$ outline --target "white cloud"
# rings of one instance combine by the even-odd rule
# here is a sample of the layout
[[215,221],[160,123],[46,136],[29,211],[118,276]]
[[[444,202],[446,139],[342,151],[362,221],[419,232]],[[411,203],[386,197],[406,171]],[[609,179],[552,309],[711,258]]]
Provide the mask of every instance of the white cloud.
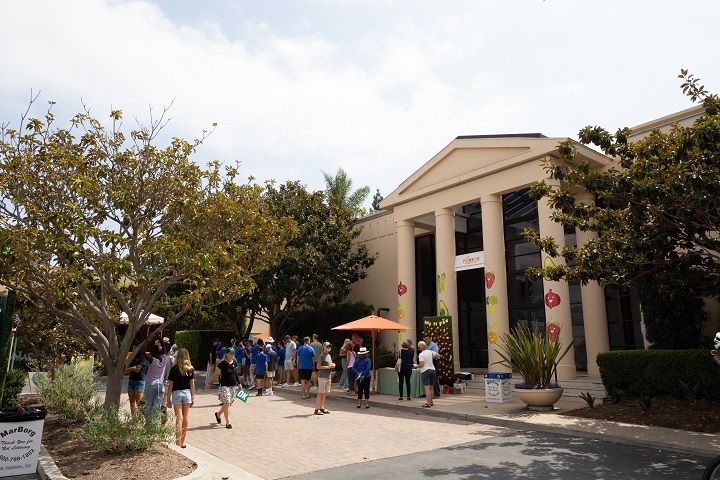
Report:
[[[719,67],[702,55],[703,25],[682,23],[682,16],[671,3],[654,7],[651,25],[642,23],[644,8],[618,3],[625,16],[578,6],[577,2],[538,2],[512,3],[458,2],[453,11],[431,1],[402,12],[399,2],[377,0],[371,8],[389,12],[383,28],[367,23],[345,37],[327,34],[322,28],[348,18],[308,16],[297,21],[302,28],[277,29],[272,18],[255,18],[248,9],[230,2],[227,15],[237,15],[235,31],[203,15],[180,22],[155,5],[144,1],[94,0],[63,2],[39,1],[6,3],[0,22],[0,44],[5,45],[0,83],[0,121],[16,118],[31,88],[40,89],[68,116],[79,109],[81,97],[102,118],[112,104],[132,116],[145,117],[148,103],[160,107],[173,99],[171,133],[193,138],[214,121],[219,125],[199,157],[243,162],[248,174],[281,180],[299,178],[314,187],[322,186],[320,170],[333,171],[342,165],[358,183],[378,187],[386,194],[458,134],[540,131],[553,135],[572,135],[587,122],[631,124],[687,106],[674,83],[674,73],[682,66],[696,67],[703,78],[720,77]],[[325,3],[348,16],[366,3],[347,0],[307,0],[309,6]],[[694,50],[675,45],[667,33],[689,36],[701,46]]]

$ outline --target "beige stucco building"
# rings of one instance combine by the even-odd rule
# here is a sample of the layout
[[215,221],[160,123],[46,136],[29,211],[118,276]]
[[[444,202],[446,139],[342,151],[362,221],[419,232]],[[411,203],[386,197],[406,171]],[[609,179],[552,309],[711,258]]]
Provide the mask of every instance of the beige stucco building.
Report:
[[[594,281],[584,285],[574,282],[526,279],[525,269],[550,262],[560,264],[563,258],[550,258],[523,237],[523,228],[534,227],[544,236],[553,236],[558,243],[582,245],[593,237],[593,233],[566,228],[550,220],[551,209],[544,200],[536,201],[529,198],[528,189],[533,183],[544,179],[560,188],[558,183],[549,179],[541,161],[558,159],[558,144],[567,138],[547,138],[540,134],[458,136],[396,188],[380,205],[383,210],[359,220],[363,230],[359,240],[379,255],[367,278],[354,285],[349,300],[366,302],[386,311],[385,315],[410,327],[405,335],[416,341],[421,333],[423,317],[444,314],[452,316],[455,369],[489,368],[501,371],[493,345],[501,334],[519,322],[545,330],[567,344],[574,340],[574,346],[558,367],[559,380],[574,379],[580,370],[594,376],[600,374],[595,360],[597,353],[620,348],[645,348],[638,303],[632,291],[604,289]],[[632,140],[637,140],[655,128],[669,128],[674,122],[689,123],[701,114],[700,107],[695,107],[633,128]],[[608,168],[614,163],[610,158],[575,141],[578,159],[600,169]],[[593,202],[593,197],[578,191],[577,196],[582,202]],[[390,335],[383,338],[386,346],[393,347],[397,337]]]

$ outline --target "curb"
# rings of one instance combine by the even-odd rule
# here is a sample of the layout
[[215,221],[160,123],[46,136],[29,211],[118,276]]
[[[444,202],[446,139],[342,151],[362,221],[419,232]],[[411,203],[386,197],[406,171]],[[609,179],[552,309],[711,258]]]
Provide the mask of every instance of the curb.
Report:
[[41,444],[38,462],[37,473],[41,480],[70,480],[63,475],[44,445]]
[[188,475],[174,479],[177,480],[224,479],[231,480],[262,480],[262,478],[243,470],[239,467],[228,463],[203,450],[189,444],[183,449],[174,444],[168,444],[169,448],[192,461],[197,465],[196,469]]
[[[405,412],[450,420],[455,420],[470,423],[478,423],[521,430],[527,430],[571,436],[621,444],[671,451],[687,455],[695,455],[705,457],[715,457],[719,453],[716,446],[709,445],[705,448],[701,447],[691,447],[654,440],[640,435],[641,438],[636,438],[604,432],[594,432],[590,430],[571,426],[556,426],[539,423],[534,423],[502,417],[457,413],[412,406],[402,406],[375,401],[371,399],[368,404],[378,408],[400,412]],[[618,426],[628,426],[640,429],[649,428],[645,426],[626,424],[604,420],[598,420],[592,419],[593,422]],[[327,400],[356,401],[355,397],[329,396]],[[720,437],[717,435],[694,432],[678,431],[684,434],[692,434],[698,436]],[[300,394],[299,391],[284,389],[282,393]],[[652,426],[675,433],[676,430]]]

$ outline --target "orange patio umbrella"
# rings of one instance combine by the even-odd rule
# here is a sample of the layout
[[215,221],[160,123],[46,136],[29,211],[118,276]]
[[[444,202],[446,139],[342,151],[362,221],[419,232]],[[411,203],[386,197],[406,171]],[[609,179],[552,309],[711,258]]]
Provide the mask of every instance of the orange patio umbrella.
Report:
[[371,315],[333,328],[331,330],[350,331],[367,331],[371,332],[372,338],[373,375],[373,390],[377,393],[377,372],[375,358],[375,344],[378,331],[387,331],[394,330],[396,331],[407,330],[411,328],[396,322],[375,315]]

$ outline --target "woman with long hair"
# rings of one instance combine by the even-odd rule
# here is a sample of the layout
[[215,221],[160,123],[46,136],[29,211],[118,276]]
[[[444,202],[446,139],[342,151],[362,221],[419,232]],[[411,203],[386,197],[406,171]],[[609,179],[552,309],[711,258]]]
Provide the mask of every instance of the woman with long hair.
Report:
[[169,383],[168,388],[167,403],[168,408],[172,406],[176,417],[176,444],[182,448],[186,446],[185,441],[189,420],[189,408],[193,406],[194,402],[195,392],[194,369],[191,363],[188,349],[180,348],[177,353],[175,365],[171,368],[168,379]]
[[140,352],[129,362],[124,370],[124,374],[129,374],[128,386],[127,390],[131,413],[134,416],[136,412],[139,402],[142,401],[145,387],[145,379],[147,367],[149,363],[144,357],[144,353]]
[[156,343],[151,345],[149,362],[145,377],[145,388],[144,392],[145,402],[145,415],[147,419],[159,416],[165,394],[164,383],[169,367],[172,361],[171,357],[165,354],[162,346]]

